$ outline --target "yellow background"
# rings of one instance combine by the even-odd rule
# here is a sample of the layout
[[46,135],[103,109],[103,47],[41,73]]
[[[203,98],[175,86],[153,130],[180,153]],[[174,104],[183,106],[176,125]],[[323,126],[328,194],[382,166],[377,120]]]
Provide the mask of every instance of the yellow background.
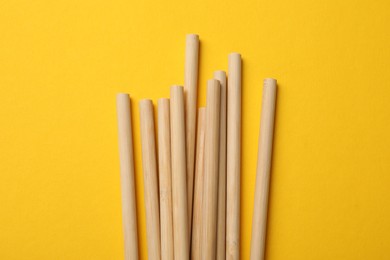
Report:
[[390,2],[386,0],[376,1],[331,0],[325,1],[231,1],[209,1],[59,0],[55,1],[5,0],[0,3],[0,259],[123,259],[119,167],[115,102],[115,93],[124,91],[132,94],[136,165],[139,234],[141,258],[147,259],[140,144],[138,99],[168,97],[170,84],[183,84],[185,33],[199,33],[201,41],[199,105],[205,105],[205,82],[218,69],[227,69],[227,54],[233,51],[243,53],[243,118],[241,259],[249,258],[252,212],[263,77],[275,77],[279,82],[267,249],[267,259],[390,259]]

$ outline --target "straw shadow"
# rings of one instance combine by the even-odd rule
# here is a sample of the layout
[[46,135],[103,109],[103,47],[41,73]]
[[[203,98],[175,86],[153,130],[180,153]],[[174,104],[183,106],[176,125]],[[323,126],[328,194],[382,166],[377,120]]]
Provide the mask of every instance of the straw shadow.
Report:
[[137,238],[138,246],[139,258],[141,255],[140,241],[139,234],[140,228],[140,224],[138,220],[138,215],[139,217],[138,211],[140,208],[141,207],[137,199],[137,185],[135,185],[139,182],[137,181],[138,177],[136,173],[139,172],[138,168],[138,164],[136,159],[135,156],[134,129],[134,116],[133,101],[131,97],[130,98],[130,108],[131,124],[132,128],[131,135],[133,146],[133,152],[134,172],[134,190],[136,197],[135,203],[136,205],[136,210],[137,220],[136,218],[137,226]]

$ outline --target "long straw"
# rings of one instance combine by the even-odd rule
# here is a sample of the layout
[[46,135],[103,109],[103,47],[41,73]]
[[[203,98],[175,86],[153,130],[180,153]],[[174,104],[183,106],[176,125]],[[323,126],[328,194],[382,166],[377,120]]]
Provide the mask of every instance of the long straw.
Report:
[[141,133],[142,155],[142,162],[144,181],[144,194],[146,214],[147,243],[148,251],[148,259],[160,259],[161,255],[160,245],[160,223],[159,212],[158,189],[157,163],[156,156],[156,149],[154,127],[153,105],[151,100],[147,99],[139,101]]
[[159,169],[160,202],[161,237],[161,260],[172,260],[174,255],[173,246],[173,228],[172,205],[172,190],[171,167],[170,131],[170,106],[169,99],[163,98],[158,100],[158,147]]
[[184,102],[183,87],[179,86],[172,86],[170,92],[170,108],[171,130],[171,156],[172,178],[173,213],[174,233],[174,256],[176,260],[189,259],[188,211],[187,204],[187,194],[186,171],[185,140]]
[[227,205],[226,240],[226,259],[231,260],[239,260],[240,238],[240,184],[241,162],[241,55],[237,53],[229,54],[228,75],[227,130]]
[[131,110],[129,94],[121,93],[116,95],[118,130],[119,144],[120,166],[121,189],[122,195],[122,215],[124,238],[124,255],[126,260],[134,260],[138,259],[137,221],[136,220],[136,201],[135,194],[134,171],[133,144],[132,135]]
[[204,180],[203,203],[203,213],[202,248],[203,252],[202,259],[216,259],[217,233],[217,213],[218,215],[217,207],[218,201],[219,157],[220,107],[220,85],[218,80],[213,79],[208,81],[207,88],[206,120],[207,129],[205,137],[205,167]]
[[184,96],[185,102],[185,115],[186,137],[186,155],[187,177],[187,192],[188,218],[189,236],[191,234],[193,195],[193,190],[195,158],[195,148],[196,126],[197,98],[198,76],[199,50],[199,36],[195,34],[190,34],[186,36],[185,66]]
[[192,233],[191,260],[200,260],[202,251],[201,243],[202,225],[203,203],[203,193],[204,171],[204,147],[205,141],[206,119],[206,109],[203,107],[198,110],[197,136],[196,155],[195,179],[194,186],[193,218]]
[[262,103],[261,120],[258,148],[258,154],[257,171],[254,204],[254,210],[252,224],[251,255],[251,260],[264,260],[265,247],[266,229],[268,205],[270,172],[271,168],[272,148],[273,140],[274,122],[276,95],[276,80],[269,78],[264,80],[263,97]]
[[219,169],[218,192],[218,212],[217,235],[217,260],[226,260],[226,194],[226,126],[227,88],[227,82],[226,73],[223,71],[216,71],[214,74],[214,78],[220,82],[221,88],[220,116],[220,131],[219,136],[220,140],[219,145]]

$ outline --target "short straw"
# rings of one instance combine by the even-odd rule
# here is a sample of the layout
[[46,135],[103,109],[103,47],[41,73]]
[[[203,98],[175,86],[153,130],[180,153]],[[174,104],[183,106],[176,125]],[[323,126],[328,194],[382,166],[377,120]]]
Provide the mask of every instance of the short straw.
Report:
[[231,260],[239,260],[240,240],[240,183],[241,161],[241,55],[237,53],[233,53],[229,55],[228,70],[227,123],[227,205],[226,240],[226,259]]
[[187,193],[186,172],[185,137],[184,105],[183,87],[177,86],[173,86],[170,90],[170,108],[171,130],[171,156],[172,178],[173,215],[174,231],[174,256],[176,260],[189,259],[189,246],[188,223]]
[[217,241],[217,260],[225,260],[226,258],[226,217],[226,110],[227,84],[226,73],[223,71],[216,71],[214,74],[214,78],[220,82],[221,88],[220,120],[220,131],[219,138],[220,136],[219,153],[219,165],[218,198],[218,206]]
[[217,219],[218,209],[217,211],[218,201],[219,158],[220,108],[220,85],[218,80],[213,79],[208,81],[207,88],[206,120],[207,130],[205,136],[205,170],[204,175],[203,208],[202,252],[202,259],[216,259],[217,235]]
[[193,221],[192,235],[191,258],[193,260],[200,260],[202,251],[201,244],[202,225],[203,203],[203,193],[204,171],[204,155],[205,133],[206,127],[205,123],[206,119],[206,109],[203,107],[198,110],[197,136],[196,155],[195,178],[194,189],[193,216],[192,223]]
[[140,114],[141,135],[142,153],[142,161],[144,181],[144,195],[146,214],[147,243],[148,251],[148,259],[160,259],[160,233],[159,212],[158,189],[157,163],[156,158],[156,153],[154,119],[152,100],[144,99],[139,102]]
[[158,147],[159,169],[160,202],[161,238],[161,260],[170,260],[174,258],[173,245],[173,231],[172,208],[172,191],[171,168],[170,129],[170,106],[169,99],[163,98],[158,100]]
[[264,80],[263,96],[262,105],[260,130],[258,148],[258,156],[256,181],[254,203],[254,210],[252,224],[251,252],[250,259],[252,260],[263,260],[265,251],[266,226],[267,220],[268,201],[269,193],[269,184],[271,164],[273,139],[276,93],[276,80],[269,78]]
[[134,171],[133,144],[132,135],[131,110],[129,94],[121,93],[116,95],[118,130],[119,143],[120,165],[121,190],[122,194],[122,215],[124,238],[124,255],[126,260],[138,260],[138,255],[137,224],[136,217],[136,199],[135,194]]
[[189,235],[191,235],[193,192],[194,173],[195,149],[196,125],[197,99],[198,75],[199,51],[199,36],[195,34],[190,34],[186,36],[185,66],[184,93],[185,104],[186,148],[187,181],[188,219]]

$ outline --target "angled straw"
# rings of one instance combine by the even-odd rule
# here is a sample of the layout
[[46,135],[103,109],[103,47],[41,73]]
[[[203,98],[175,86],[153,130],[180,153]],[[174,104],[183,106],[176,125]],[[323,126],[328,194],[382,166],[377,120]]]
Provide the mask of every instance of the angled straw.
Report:
[[195,177],[194,188],[193,216],[192,222],[191,259],[194,260],[200,260],[202,251],[201,243],[202,225],[203,203],[203,194],[204,172],[204,151],[205,137],[206,123],[205,125],[206,117],[206,109],[203,107],[198,110],[197,136],[196,155]]
[[217,232],[217,260],[225,260],[226,258],[226,195],[226,126],[227,88],[227,82],[226,73],[223,71],[216,71],[214,74],[214,78],[220,82],[221,90],[220,115],[219,154],[219,170],[218,193],[218,209]]
[[173,259],[173,227],[172,204],[172,190],[171,167],[170,131],[170,106],[169,99],[163,98],[158,100],[158,149],[159,171],[160,202],[161,238],[161,260],[169,260]]
[[190,236],[191,234],[193,195],[193,190],[195,159],[195,148],[196,126],[197,98],[198,76],[199,50],[199,36],[195,34],[190,34],[186,36],[185,66],[184,89],[185,111],[186,142],[186,155],[187,177],[188,220],[189,234]]
[[135,194],[134,171],[133,144],[132,135],[130,96],[124,93],[119,93],[116,97],[117,110],[118,130],[120,165],[121,190],[122,194],[122,215],[124,238],[124,255],[126,260],[138,260],[138,255],[137,224],[136,217],[136,199]]
[[256,180],[254,204],[254,210],[252,224],[251,252],[250,259],[252,260],[264,260],[266,229],[268,205],[270,171],[271,167],[272,149],[273,140],[274,122],[276,95],[276,80],[269,78],[264,80],[263,96],[262,105],[260,131],[259,135],[258,152],[257,173]]
[[140,114],[141,135],[142,153],[142,161],[144,181],[144,194],[146,214],[147,243],[148,251],[148,259],[155,259],[159,260],[161,258],[160,229],[159,209],[158,192],[158,185],[157,166],[154,122],[153,105],[151,100],[145,99],[139,102]]
[[226,236],[226,259],[233,260],[239,260],[240,238],[240,184],[241,162],[241,55],[237,53],[233,53],[229,55],[228,70],[227,121],[227,203]]
[[184,107],[183,87],[179,86],[173,86],[170,90],[170,108],[171,130],[171,159],[172,181],[173,214],[174,232],[174,256],[176,260],[189,259],[188,211],[187,204],[187,194],[186,171],[185,134]]
[[202,246],[202,259],[216,259],[217,235],[217,228],[218,200],[219,158],[220,110],[220,85],[218,80],[213,79],[208,81],[207,88],[206,120],[207,130],[205,136],[205,165],[204,180],[203,203],[203,215]]

